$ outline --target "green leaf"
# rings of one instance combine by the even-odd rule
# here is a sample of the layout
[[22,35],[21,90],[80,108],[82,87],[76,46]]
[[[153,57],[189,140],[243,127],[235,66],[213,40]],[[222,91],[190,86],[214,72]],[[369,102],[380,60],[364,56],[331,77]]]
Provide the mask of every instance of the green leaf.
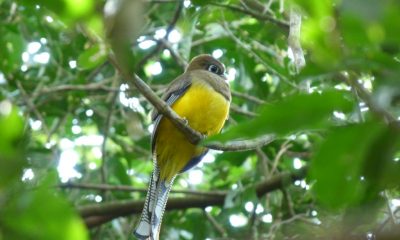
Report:
[[207,5],[207,4],[212,1],[208,0],[192,0],[192,2],[194,5],[203,6]]
[[18,177],[21,173],[24,162],[22,159],[21,150],[17,148],[20,140],[21,140],[23,133],[23,122],[22,118],[18,114],[18,110],[14,107],[6,100],[1,102],[0,103],[0,169],[0,189],[5,186],[12,180]]
[[337,128],[332,130],[312,160],[309,175],[310,179],[315,180],[315,184],[313,188],[319,200],[325,205],[332,208],[337,208],[362,202],[367,186],[367,182],[374,179],[364,179],[363,172],[366,160],[370,152],[382,153],[381,149],[373,148],[375,142],[381,135],[385,129],[384,125],[376,122],[367,123]]
[[104,63],[107,58],[107,50],[104,44],[96,44],[82,53],[78,58],[78,66],[82,69],[91,69],[96,67]]
[[284,135],[296,131],[317,129],[328,125],[329,118],[334,111],[349,112],[352,108],[352,103],[346,97],[346,92],[330,91],[322,93],[301,94],[288,97],[281,101],[272,105],[267,105],[263,107],[258,117],[254,119],[235,126],[231,128],[224,133],[212,137],[207,141],[225,141],[242,138],[249,138],[269,134],[275,134]]
[[198,22],[199,15],[202,14],[198,11],[193,12],[187,11],[188,12],[184,11],[185,15],[187,15],[189,19],[192,19],[189,21],[180,21],[178,25],[179,29],[182,33],[182,38],[180,42],[180,46],[179,51],[184,59],[189,59],[190,54],[191,52],[192,42],[192,38],[196,29],[196,25]]
[[114,182],[116,179],[116,182],[120,184],[131,185],[131,181],[128,175],[127,174],[127,169],[125,165],[121,162],[123,159],[115,157],[110,157],[110,160],[108,164],[108,170],[112,173],[110,177],[112,177],[112,180],[110,181]]
[[2,36],[0,39],[0,44],[3,46],[0,50],[0,54],[2,57],[2,61],[0,61],[0,70],[4,72],[4,73],[8,73],[16,70],[20,68],[22,63],[22,53],[25,46],[25,42],[22,36],[18,33],[11,29],[7,29],[9,31],[3,31],[7,28],[2,28],[4,29],[0,29],[0,33]]
[[72,239],[81,240],[89,239],[85,226],[82,221],[72,209],[69,203],[54,194],[54,190],[49,190],[39,189],[39,190],[20,192],[9,199],[8,204],[4,207],[0,219],[3,224],[2,228],[5,239],[38,239],[49,240],[53,239],[68,240]]

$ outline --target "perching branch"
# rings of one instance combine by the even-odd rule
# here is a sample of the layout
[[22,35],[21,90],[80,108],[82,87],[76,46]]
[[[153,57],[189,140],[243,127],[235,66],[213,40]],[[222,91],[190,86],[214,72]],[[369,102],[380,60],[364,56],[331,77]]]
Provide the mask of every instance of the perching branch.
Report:
[[[126,216],[133,214],[139,214],[142,210],[144,202],[143,200],[138,201],[135,200],[131,201],[121,201],[89,205],[77,208],[80,214],[84,219],[89,228],[98,226],[117,217]],[[193,197],[169,198],[166,209],[169,210],[173,210],[193,208],[204,208],[208,206],[222,206],[225,200],[226,194],[218,196],[201,195]],[[293,173],[282,173],[256,185],[256,193],[259,198],[270,192],[283,188],[294,181],[302,179],[306,176],[307,168],[303,168]]]

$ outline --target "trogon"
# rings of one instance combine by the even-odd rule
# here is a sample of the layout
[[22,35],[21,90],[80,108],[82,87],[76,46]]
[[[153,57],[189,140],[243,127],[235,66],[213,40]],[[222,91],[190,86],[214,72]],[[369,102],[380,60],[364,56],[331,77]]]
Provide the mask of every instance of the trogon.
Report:
[[[171,82],[162,98],[181,117],[186,120],[190,127],[206,136],[208,136],[219,133],[228,117],[231,98],[230,88],[225,75],[225,68],[223,64],[211,56],[203,54],[193,58],[187,67],[184,73]],[[170,120],[164,117],[156,111],[153,112],[154,129],[152,135],[151,142],[154,165],[154,169],[151,177],[143,211],[141,217],[140,221],[134,233],[140,239],[146,239],[157,240],[159,236],[161,222],[170,189],[177,174],[187,171],[201,161],[209,149],[191,144],[183,133],[174,126]]]

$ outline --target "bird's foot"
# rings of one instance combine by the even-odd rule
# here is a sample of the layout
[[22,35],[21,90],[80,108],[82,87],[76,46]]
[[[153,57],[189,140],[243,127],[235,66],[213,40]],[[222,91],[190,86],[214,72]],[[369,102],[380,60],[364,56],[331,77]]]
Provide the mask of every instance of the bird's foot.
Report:
[[186,126],[190,125],[188,124],[188,120],[184,117],[182,118]]
[[207,132],[203,132],[199,133],[201,134],[203,139],[207,138],[209,135]]

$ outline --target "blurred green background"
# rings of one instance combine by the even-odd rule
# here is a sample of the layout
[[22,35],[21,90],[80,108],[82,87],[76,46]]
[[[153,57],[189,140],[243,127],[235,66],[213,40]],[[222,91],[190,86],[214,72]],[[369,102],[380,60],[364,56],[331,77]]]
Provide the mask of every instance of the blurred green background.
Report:
[[[399,240],[400,178],[400,2],[396,0],[348,0],[304,1],[300,0],[162,1],[26,0],[0,0],[0,145],[0,239],[131,239],[132,229],[138,221],[152,167],[150,148],[150,134],[153,128],[150,117],[152,106],[132,85],[120,76],[110,60],[110,54],[116,55],[123,69],[136,72],[157,94],[162,94],[165,86],[182,72],[187,62],[194,56],[204,53],[211,54],[226,65],[228,78],[233,94],[230,117],[222,133],[212,139],[222,142],[238,139],[250,140],[270,134],[275,136],[274,141],[250,151],[236,152],[211,151],[197,167],[177,178],[170,197],[170,208],[176,208],[165,213],[160,239],[324,239],[328,237],[340,239],[384,239],[391,236]],[[288,42],[292,10],[302,17],[300,41],[307,65],[300,69],[294,62],[293,52]]]

